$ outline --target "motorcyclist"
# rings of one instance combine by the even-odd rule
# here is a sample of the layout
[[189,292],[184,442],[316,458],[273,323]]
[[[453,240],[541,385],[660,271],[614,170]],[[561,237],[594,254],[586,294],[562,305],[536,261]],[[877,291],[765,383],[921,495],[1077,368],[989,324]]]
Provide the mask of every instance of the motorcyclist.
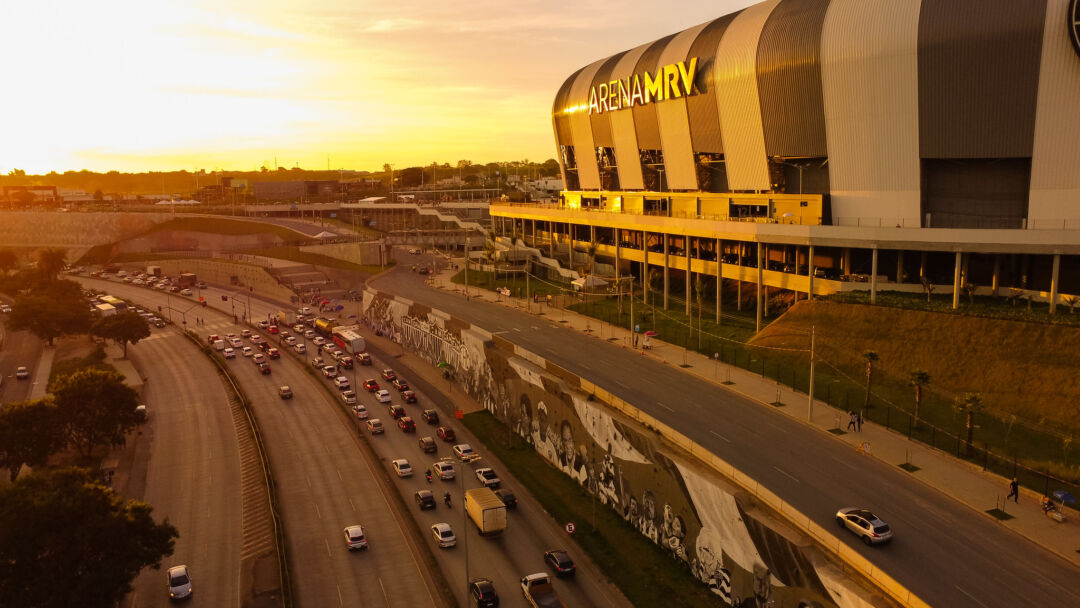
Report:
[[425,472],[425,476],[428,483],[432,483],[432,475],[430,471],[430,470],[426,471]]
[[451,496],[449,492],[444,493],[444,502],[447,507],[451,507]]

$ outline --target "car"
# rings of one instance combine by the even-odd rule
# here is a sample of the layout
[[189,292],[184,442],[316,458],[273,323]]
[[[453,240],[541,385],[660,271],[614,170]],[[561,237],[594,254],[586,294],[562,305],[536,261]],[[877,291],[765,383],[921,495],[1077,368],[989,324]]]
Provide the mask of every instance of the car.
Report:
[[883,521],[870,511],[866,509],[854,508],[841,508],[836,514],[836,521],[840,526],[849,530],[861,538],[865,544],[870,545],[888,543],[893,539],[893,532],[888,524]]
[[415,423],[412,418],[407,416],[404,416],[398,419],[398,425],[401,430],[406,433],[413,433],[416,431],[416,427]]
[[414,493],[414,499],[418,507],[422,510],[434,509],[437,505],[433,493],[429,490],[419,490]]
[[279,330],[278,326],[274,325],[269,325],[266,329],[269,334],[279,334]]
[[475,470],[476,477],[484,486],[492,489],[496,489],[501,485],[501,480],[492,468],[484,467]]
[[406,412],[403,406],[396,404],[391,404],[388,408],[388,410],[393,419],[398,419],[405,416]]
[[409,403],[417,403],[418,399],[416,394],[411,390],[406,390],[401,392],[401,396],[404,402]]
[[377,400],[381,403],[390,403],[391,399],[391,396],[388,390],[384,389],[379,390],[375,391],[375,396]]
[[243,357],[251,357],[254,355],[254,351],[251,347],[247,346],[243,346],[241,350],[241,353]]
[[270,324],[267,320],[262,320],[257,323],[259,328],[264,329],[264,330],[268,328]]
[[480,458],[479,454],[468,444],[457,444],[453,446],[453,453],[464,462],[471,462]]
[[399,392],[404,391],[409,389],[409,385],[404,379],[400,378],[395,378],[391,383]]
[[135,407],[135,412],[137,420],[144,422],[148,420],[148,409],[145,404],[141,404]]
[[492,581],[486,578],[476,578],[469,581],[469,594],[472,600],[478,608],[497,608],[499,605],[499,598]]
[[455,476],[455,469],[453,464],[449,462],[439,461],[431,465],[430,469],[434,477],[438,478],[444,481],[453,480]]
[[422,266],[417,269],[418,274],[423,275],[427,275],[431,273],[431,269],[430,268],[425,266]]
[[151,321],[152,324],[157,328],[164,328],[166,324],[165,321],[159,318],[155,317],[153,317]]
[[[220,335],[214,334],[208,335],[208,343],[213,344],[221,339]],[[139,316],[150,315],[144,311],[140,311]]]
[[264,362],[257,365],[259,372],[263,375],[267,375],[271,374],[271,368],[269,364]]
[[185,296],[192,296],[193,294],[192,290],[189,288],[185,288],[180,291],[180,295]]
[[341,355],[338,359],[341,366],[346,369],[352,369],[354,365],[352,357],[345,355]]
[[305,344],[301,343],[298,343],[293,346],[295,352],[299,354],[303,354],[307,353]]
[[436,431],[437,437],[442,440],[447,442],[451,442],[456,440],[455,432],[451,428],[447,427],[438,427]]
[[252,362],[257,365],[267,362],[266,356],[261,353],[255,353],[251,358]]
[[576,572],[576,565],[565,550],[549,550],[544,553],[544,562],[555,570],[557,576],[561,577],[565,576],[570,577],[574,576]]
[[348,550],[366,550],[368,547],[368,542],[362,525],[357,524],[344,528],[344,536]]
[[353,405],[353,410],[356,416],[360,419],[367,419],[369,415],[367,410],[365,406],[361,404]]
[[347,377],[343,376],[337,376],[333,381],[338,390],[347,390],[351,388],[351,384]]
[[439,418],[438,414],[435,410],[431,409],[427,409],[422,412],[422,418],[428,423],[432,425],[437,425],[439,422]]
[[266,352],[271,348],[269,344],[270,343],[264,342],[266,341],[261,341],[256,344],[257,348],[261,351]]
[[315,331],[310,329],[306,329],[303,334],[307,339],[312,340],[317,337],[317,335]]
[[279,395],[282,400],[289,399],[293,398],[293,393],[291,389],[288,385],[283,385],[279,387]]
[[493,491],[502,501],[505,506],[509,509],[516,509],[517,505],[517,499],[513,492],[508,489],[503,488]]
[[207,288],[207,284],[204,282],[201,281],[197,282],[196,287],[200,289],[204,289]]
[[320,346],[320,350],[328,355],[333,359],[333,354],[336,348],[334,344],[330,343],[326,343]]
[[241,336],[244,338],[249,338],[252,336],[252,332],[248,329],[243,329],[241,332]]
[[321,368],[322,374],[328,378],[335,378],[337,375],[337,370],[336,366],[332,365],[326,365]]
[[292,330],[296,333],[302,335],[306,330],[306,329],[302,324],[298,323],[292,326]]
[[441,548],[447,548],[456,546],[456,538],[449,523],[441,522],[431,526],[432,535],[437,545]]
[[368,431],[372,434],[380,434],[384,433],[384,427],[380,419],[374,418],[376,419],[368,419],[366,424]]
[[397,459],[392,461],[392,467],[398,477],[410,477],[413,473],[410,463],[405,459]]
[[276,348],[271,347],[267,349],[266,354],[271,359],[280,359],[280,351]]
[[283,339],[285,343],[291,346],[297,344],[297,340],[295,337],[291,336],[287,336]]
[[377,381],[373,379],[368,379],[363,382],[363,388],[372,393],[380,389],[380,387]]
[[357,397],[355,392],[351,390],[345,390],[340,393],[342,401],[347,405],[357,405]]
[[322,346],[327,343],[327,340],[321,336],[317,336],[313,338],[312,337],[312,342],[317,346]]
[[391,381],[397,378],[396,373],[391,369],[384,369],[381,373],[382,377],[387,381]]
[[178,565],[168,569],[167,574],[167,582],[170,599],[184,599],[189,598],[192,594],[192,584],[190,574],[186,565]]
[[12,311],[11,307],[6,304],[2,304],[4,305],[0,305],[0,313],[8,314]]
[[252,334],[249,340],[251,343],[257,345],[265,341],[260,335],[256,334]]
[[235,349],[231,348],[225,348],[222,352],[225,359],[231,359],[235,358],[236,354]]
[[361,353],[356,356],[359,361],[360,365],[367,366],[372,366],[373,362],[371,355],[367,353]]
[[235,336],[228,337],[228,343],[234,348],[240,348],[244,345],[241,340]]
[[435,453],[437,450],[437,445],[435,441],[431,436],[425,436],[420,438],[418,442],[419,446],[424,453]]

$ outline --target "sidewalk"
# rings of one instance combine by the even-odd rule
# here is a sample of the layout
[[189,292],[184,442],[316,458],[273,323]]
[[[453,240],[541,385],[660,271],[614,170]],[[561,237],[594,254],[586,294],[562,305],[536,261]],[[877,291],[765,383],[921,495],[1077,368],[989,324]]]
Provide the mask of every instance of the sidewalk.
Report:
[[[848,414],[815,399],[812,417],[808,420],[808,396],[741,368],[717,362],[703,355],[659,341],[654,338],[650,350],[637,351],[661,365],[681,366],[684,360],[689,366],[681,369],[798,420],[850,446],[853,458],[859,456],[858,447],[868,441],[870,449],[868,456],[896,466],[908,463],[919,468],[909,474],[914,478],[968,506],[981,516],[986,517],[1056,554],[1076,566],[1080,566],[1080,521],[1069,511],[1070,521],[1058,523],[1045,516],[1040,505],[1041,493],[1021,487],[1019,504],[1002,504],[1008,492],[1009,480],[982,470],[978,466],[956,458],[873,423],[865,423],[861,431],[835,434],[829,430],[846,428]],[[631,339],[630,331],[563,309],[550,309],[544,305],[544,319],[627,348]],[[470,286],[469,296],[525,311],[528,305],[524,299],[507,297]],[[463,286],[451,283],[452,271],[443,271],[427,280],[432,287],[464,293]],[[1001,522],[986,512],[996,507],[1006,511],[1013,518]],[[536,315],[540,307],[529,302],[530,313]],[[770,405],[778,400],[784,407]]]

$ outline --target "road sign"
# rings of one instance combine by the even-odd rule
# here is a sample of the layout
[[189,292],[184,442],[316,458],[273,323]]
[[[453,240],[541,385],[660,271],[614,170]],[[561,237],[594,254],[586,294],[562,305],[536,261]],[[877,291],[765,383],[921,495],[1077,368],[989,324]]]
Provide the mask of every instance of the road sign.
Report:
[[569,522],[565,525],[565,529],[568,534],[573,534],[576,528],[574,523],[573,522]]
[[634,327],[634,331],[636,332],[640,332],[640,325],[637,325],[637,323]]

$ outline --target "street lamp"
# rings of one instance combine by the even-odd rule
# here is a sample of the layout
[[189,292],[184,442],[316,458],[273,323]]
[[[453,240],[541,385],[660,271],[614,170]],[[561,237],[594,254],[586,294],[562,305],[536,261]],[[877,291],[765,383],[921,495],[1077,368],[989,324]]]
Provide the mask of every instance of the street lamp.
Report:
[[[459,478],[459,483],[461,490],[461,504],[463,512],[463,525],[462,529],[463,541],[463,547],[465,554],[465,596],[467,602],[469,593],[469,571],[468,534],[468,516],[465,504],[465,499],[464,476],[460,473],[464,473],[466,463],[462,460],[454,457],[447,456],[440,458],[441,461],[453,463]],[[473,459],[473,463],[482,460],[482,458]],[[462,470],[457,470],[460,463]]]

